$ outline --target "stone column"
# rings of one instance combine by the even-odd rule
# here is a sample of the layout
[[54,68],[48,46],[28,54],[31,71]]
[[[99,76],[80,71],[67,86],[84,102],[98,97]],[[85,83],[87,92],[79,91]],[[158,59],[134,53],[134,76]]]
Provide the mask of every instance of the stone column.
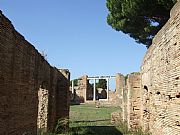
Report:
[[127,106],[126,108],[127,104],[127,92],[125,84],[125,78],[122,74],[118,73],[116,75],[116,95],[118,96],[118,100],[117,100],[119,105],[120,105],[122,109],[122,113],[123,121],[126,121],[127,119],[127,108],[126,110]]
[[107,100],[109,100],[109,79],[108,78],[106,79],[107,83]]
[[72,94],[74,94],[74,80],[70,81],[72,82]]
[[93,101],[96,101],[96,79],[94,79],[94,90],[93,97]]
[[87,99],[87,95],[88,83],[87,78],[88,76],[86,74],[84,77],[83,75],[84,88],[84,101],[85,103]]
[[125,88],[125,78],[122,74],[118,73],[116,75],[116,92],[119,96],[120,94],[120,97],[122,97],[124,88]]

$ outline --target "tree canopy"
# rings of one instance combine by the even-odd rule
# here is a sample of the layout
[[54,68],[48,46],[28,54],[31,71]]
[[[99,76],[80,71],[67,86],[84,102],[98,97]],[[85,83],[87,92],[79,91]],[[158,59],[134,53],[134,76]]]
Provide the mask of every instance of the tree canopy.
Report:
[[72,81],[74,82],[74,86],[78,86],[78,79],[74,79],[74,80],[70,81],[70,85],[72,85]]
[[106,4],[109,11],[109,13],[107,17],[107,23],[114,29],[118,31],[122,31],[123,33],[127,34],[134,39],[135,39],[136,42],[141,43],[147,46],[148,48],[151,44],[153,38],[162,27],[167,21],[169,19],[170,15],[170,11],[173,6],[176,2],[176,0],[107,0]]
[[100,88],[105,89],[107,88],[107,83],[106,79],[100,79],[98,83],[96,83],[96,88]]

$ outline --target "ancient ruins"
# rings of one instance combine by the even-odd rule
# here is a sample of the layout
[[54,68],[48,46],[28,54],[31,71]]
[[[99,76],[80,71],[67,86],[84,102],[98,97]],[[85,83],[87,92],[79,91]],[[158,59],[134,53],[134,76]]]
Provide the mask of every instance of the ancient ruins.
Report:
[[[152,133],[152,135],[180,135],[180,1],[178,1],[172,9],[170,14],[171,16],[166,24],[155,37],[143,60],[141,67],[141,71],[138,73],[132,73],[128,75],[127,79],[121,74],[116,74],[116,76],[111,76],[89,77],[87,75],[83,76],[78,79],[78,87],[76,88],[72,85],[72,99],[77,102],[82,103],[95,102],[102,106],[110,105],[111,106],[119,106],[122,108],[122,112],[116,112],[112,114],[112,121],[118,121],[122,120],[127,123],[129,129],[134,130],[139,128],[143,128],[143,131]],[[39,52],[16,31],[10,21],[0,11],[0,135],[37,135],[37,129],[43,129],[46,131],[53,131],[58,119],[63,118],[67,118],[69,115],[69,109],[70,95],[69,91],[70,79],[70,72],[66,69],[58,69],[49,65],[49,64]],[[107,82],[107,88],[103,91],[97,92],[96,90],[95,81],[100,79],[105,79]],[[116,79],[116,90],[113,92],[109,91],[108,81],[112,78]],[[94,80],[94,88],[89,87],[89,80]]]
[[[71,89],[72,92],[73,102],[82,103],[88,103],[95,102],[102,106],[120,106],[122,103],[122,93],[123,89],[125,86],[125,79],[123,75],[118,73],[117,72],[116,76],[104,76],[88,77],[87,75],[81,76],[83,77],[78,78],[78,85],[79,86],[75,87],[72,85]],[[101,89],[97,90],[96,87],[96,81],[101,79],[105,79],[107,84],[107,88],[105,89]],[[109,88],[109,80],[111,79],[115,79],[116,83],[116,90],[114,91],[110,91]],[[93,80],[93,88],[90,87],[89,80]]]
[[[118,114],[122,119],[128,123],[128,127],[132,129],[142,127],[143,130],[151,133],[154,135],[180,135],[180,2],[179,0],[172,9],[170,14],[170,18],[166,24],[158,33],[153,40],[153,43],[147,52],[142,63],[141,70],[140,74],[131,74],[128,76],[126,89],[124,90],[122,107],[123,111],[121,115]],[[117,112],[115,113],[111,116],[116,118]]]
[[142,63],[141,70],[141,106],[142,104],[141,113],[141,120],[140,120],[142,128],[146,131],[150,131],[154,134],[159,134],[176,135],[180,134],[180,2],[179,0],[172,9],[170,13],[170,18],[163,28],[161,29],[155,37],[151,46],[146,54]]
[[25,40],[23,36],[18,33],[14,28],[10,21],[0,11],[0,135],[37,135],[37,129],[43,129],[47,131],[53,131],[57,121],[60,118],[69,117],[69,80],[70,74],[68,70],[60,70],[54,67],[50,66],[48,62],[44,58],[29,42]]
[[[142,128],[144,132],[149,132],[155,135],[163,134],[164,135],[180,135],[180,2],[179,0],[172,9],[170,13],[170,18],[163,28],[162,28],[154,38],[151,46],[148,50],[143,60],[140,73],[135,73],[129,74],[125,84],[123,79],[120,79],[121,84],[117,85],[121,88],[116,90],[120,92],[118,95],[123,98],[119,98],[123,101],[119,102],[122,109],[122,113],[118,113],[116,112],[112,114],[113,121],[117,121],[122,120],[127,122],[129,129],[134,130],[138,128]],[[87,93],[89,93],[85,91],[88,90],[87,85],[87,76],[82,76],[80,84],[81,84],[79,88],[82,90],[79,94],[84,98],[86,102]],[[110,94],[107,99],[111,98]],[[114,103],[116,100],[114,98]]]

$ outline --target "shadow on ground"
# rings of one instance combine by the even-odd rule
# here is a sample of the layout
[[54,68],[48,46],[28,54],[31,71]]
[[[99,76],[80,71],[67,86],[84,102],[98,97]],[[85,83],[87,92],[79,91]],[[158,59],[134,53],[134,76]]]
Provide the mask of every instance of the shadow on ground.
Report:
[[123,135],[116,127],[112,126],[84,126],[80,127],[77,128],[77,127],[72,128],[72,131],[77,131],[77,130],[80,131],[80,132],[76,134],[77,133],[73,132],[76,133],[73,135]]
[[81,123],[92,122],[90,123],[94,122],[98,122],[109,121],[112,119],[99,119],[97,120],[85,120],[75,121],[72,123]]

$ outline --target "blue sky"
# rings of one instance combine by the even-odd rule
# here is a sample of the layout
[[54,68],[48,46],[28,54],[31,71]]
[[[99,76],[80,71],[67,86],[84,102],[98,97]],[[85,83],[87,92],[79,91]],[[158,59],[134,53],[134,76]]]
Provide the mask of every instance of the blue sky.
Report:
[[147,50],[145,46],[135,43],[135,41],[128,36],[111,28],[106,22],[106,18],[108,13],[106,6],[106,0],[36,0],[32,0],[28,1],[20,0],[0,0],[0,8],[3,12],[12,22],[18,32],[19,32],[32,44],[41,52],[44,51],[47,55],[48,62],[53,66],[55,66],[58,68],[66,68],[70,70],[71,74],[71,78],[74,79],[86,74],[90,76],[103,75],[115,75],[115,73],[119,73],[126,74],[140,70],[141,62],[146,51]]

